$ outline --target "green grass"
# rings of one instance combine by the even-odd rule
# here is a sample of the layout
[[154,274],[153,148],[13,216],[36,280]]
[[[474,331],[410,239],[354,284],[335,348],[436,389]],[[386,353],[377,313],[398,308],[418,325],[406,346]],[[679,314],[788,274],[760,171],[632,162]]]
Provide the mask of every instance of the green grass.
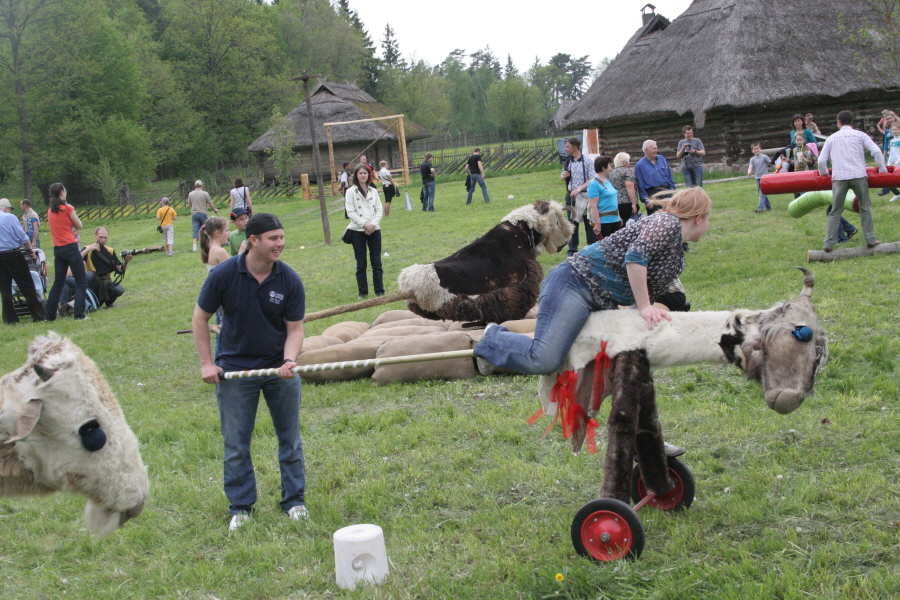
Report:
[[[575,555],[568,534],[574,513],[599,492],[603,455],[572,456],[558,429],[541,440],[542,422],[529,428],[524,421],[537,409],[536,377],[498,377],[377,387],[367,380],[304,387],[302,416],[311,521],[300,526],[279,514],[276,446],[266,410],[260,410],[253,448],[261,496],[252,522],[235,535],[227,532],[227,502],[221,489],[221,440],[213,388],[201,381],[193,340],[173,332],[187,327],[205,269],[191,249],[186,218],[176,222],[176,256],[142,255],[132,261],[118,309],[94,313],[87,324],[61,318],[51,328],[73,340],[101,365],[141,443],[152,481],[152,498],[145,514],[102,542],[92,543],[82,524],[83,498],[72,495],[0,499],[0,519],[5,543],[0,569],[0,598],[359,599],[735,599],[886,599],[900,597],[900,421],[897,335],[900,259],[890,255],[810,265],[817,279],[814,301],[830,338],[832,357],[813,394],[797,412],[781,416],[766,408],[757,385],[745,381],[734,367],[701,365],[655,372],[659,406],[667,438],[690,449],[684,459],[698,483],[694,506],[679,515],[641,510],[647,544],[639,561],[597,565]],[[695,309],[764,308],[799,292],[806,249],[820,249],[824,230],[823,210],[794,220],[785,212],[790,196],[773,197],[774,211],[755,215],[755,184],[750,180],[709,185],[715,209],[709,233],[694,246],[682,278]],[[562,199],[563,188],[554,172],[491,179],[492,204],[464,207],[464,190],[457,184],[437,186],[436,213],[406,212],[398,202],[383,224],[386,279],[390,293],[403,266],[443,258],[493,227],[513,208],[540,198]],[[282,201],[263,206],[283,218],[289,243],[283,259],[304,278],[310,312],[356,299],[352,250],[338,241],[346,222],[339,203],[331,202],[332,245],[324,245],[316,201]],[[338,528],[357,523],[376,523],[384,529],[392,574],[382,586],[341,593],[334,584],[332,535]],[[0,329],[0,373],[21,366],[29,340],[49,326],[26,323]],[[107,223],[116,249],[158,245],[154,219]],[[875,199],[876,230],[883,241],[900,240],[900,206]],[[308,324],[312,336],[342,317]],[[347,318],[372,321],[380,309],[369,309]],[[541,258],[546,267],[562,259],[557,255]]]

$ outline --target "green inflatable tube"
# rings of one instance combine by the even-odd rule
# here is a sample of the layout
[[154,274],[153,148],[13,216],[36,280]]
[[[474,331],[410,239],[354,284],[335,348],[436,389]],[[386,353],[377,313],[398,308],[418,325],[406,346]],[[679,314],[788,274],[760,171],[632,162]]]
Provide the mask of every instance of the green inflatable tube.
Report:
[[[791,202],[788,207],[788,211],[791,216],[795,218],[800,218],[817,208],[831,205],[833,197],[831,191],[811,191],[803,194]],[[848,202],[852,203],[856,197],[853,191],[849,190],[845,198],[845,208]]]

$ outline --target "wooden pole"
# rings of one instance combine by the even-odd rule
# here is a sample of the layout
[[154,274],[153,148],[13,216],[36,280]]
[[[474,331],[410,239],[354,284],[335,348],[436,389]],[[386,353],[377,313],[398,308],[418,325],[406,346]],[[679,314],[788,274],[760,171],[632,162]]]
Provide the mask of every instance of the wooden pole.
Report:
[[900,242],[893,242],[891,243],[883,243],[871,248],[865,246],[848,248],[836,248],[829,252],[809,250],[807,258],[808,262],[827,262],[838,260],[856,258],[878,254],[885,254],[900,253]]
[[[322,371],[374,367],[398,364],[466,358],[474,357],[474,350],[470,349],[426,354],[348,361],[297,366],[290,370],[295,373],[304,373]],[[227,372],[221,376],[225,379],[233,379],[259,377],[276,375],[278,370],[273,368],[243,371]]]
[[384,120],[393,119],[400,117],[404,117],[405,115],[402,114],[398,115],[392,115],[383,117],[362,119],[350,121],[336,122],[327,123],[323,124],[327,127],[330,126],[351,124]]
[[303,81],[304,92],[310,130],[314,165],[317,178],[321,220],[322,219],[324,239],[325,243],[330,245],[331,241],[330,230],[327,208],[324,191],[323,178],[320,155],[315,122],[311,99],[310,87],[308,82],[311,77],[305,70],[300,77],[290,79],[293,81],[298,80]]
[[328,146],[331,177],[331,188],[333,196],[338,194],[338,184],[335,161],[334,158],[333,143],[330,124],[325,126]]
[[302,173],[301,178],[302,198],[305,200],[311,200],[311,188],[309,180],[309,177],[307,173]]
[[411,182],[408,161],[406,140],[405,138],[404,119],[402,115],[398,118],[399,120],[398,135],[400,147],[400,156],[402,164],[404,184],[408,187]]
[[401,290],[395,293],[373,298],[312,313],[306,315],[303,322],[308,322],[333,316],[346,313],[403,300],[414,299],[414,293]]

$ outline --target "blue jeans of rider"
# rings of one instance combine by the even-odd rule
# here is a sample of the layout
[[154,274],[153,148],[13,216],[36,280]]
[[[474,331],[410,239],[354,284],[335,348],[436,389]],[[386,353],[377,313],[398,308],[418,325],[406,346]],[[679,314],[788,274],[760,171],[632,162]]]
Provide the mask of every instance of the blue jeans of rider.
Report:
[[524,374],[551,374],[558,369],[592,311],[608,308],[596,303],[585,281],[568,262],[564,262],[552,270],[544,281],[540,295],[537,322],[533,340],[525,335],[512,333],[502,326],[495,326],[486,331],[474,351],[475,355],[484,359],[493,365]]
[[424,193],[423,196],[423,211],[434,211],[434,205],[436,182],[432,180],[423,184]]
[[224,491],[230,503],[230,513],[250,512],[257,499],[256,481],[250,450],[260,393],[264,396],[274,427],[278,443],[278,457],[281,475],[281,508],[285,513],[292,507],[304,504],[306,472],[299,423],[299,415],[301,400],[301,384],[299,375],[291,379],[282,379],[276,376],[242,379],[220,380],[216,387],[221,426],[224,440]]
[[703,166],[698,166],[696,167],[686,167],[682,169],[682,173],[686,187],[702,187],[703,183]]
[[476,183],[480,185],[483,197],[485,203],[490,203],[490,199],[487,190],[486,184],[484,178],[481,174],[471,174],[471,185],[468,190],[468,195],[466,205],[471,204],[473,192],[474,192]]

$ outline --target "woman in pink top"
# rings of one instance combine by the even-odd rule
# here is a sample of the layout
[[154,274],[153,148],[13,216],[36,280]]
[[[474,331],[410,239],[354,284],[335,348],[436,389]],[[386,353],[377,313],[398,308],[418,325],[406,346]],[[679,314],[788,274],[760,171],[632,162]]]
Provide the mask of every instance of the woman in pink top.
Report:
[[74,298],[74,320],[87,320],[85,313],[86,279],[85,265],[80,253],[76,236],[82,228],[82,223],[75,213],[74,208],[66,202],[66,190],[62,183],[53,183],[49,189],[50,194],[49,209],[47,215],[54,247],[54,282],[48,297],[45,317],[47,321],[54,321],[57,316],[60,296],[65,285],[67,270],[70,268],[76,283]]

